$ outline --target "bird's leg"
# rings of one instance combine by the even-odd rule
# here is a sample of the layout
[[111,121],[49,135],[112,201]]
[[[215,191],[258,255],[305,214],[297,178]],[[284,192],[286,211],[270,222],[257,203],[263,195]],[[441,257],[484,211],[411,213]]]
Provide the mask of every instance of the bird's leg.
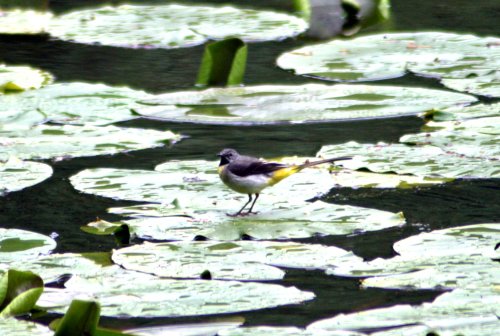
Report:
[[[252,196],[253,195],[249,194],[248,193],[249,199],[239,211],[234,214],[227,214],[228,216],[235,217],[240,215],[241,213],[245,208],[252,200]],[[252,206],[253,208],[253,205]]]
[[247,212],[248,214],[252,213],[252,210],[259,196],[259,193],[256,193],[255,196],[254,200],[248,212]]

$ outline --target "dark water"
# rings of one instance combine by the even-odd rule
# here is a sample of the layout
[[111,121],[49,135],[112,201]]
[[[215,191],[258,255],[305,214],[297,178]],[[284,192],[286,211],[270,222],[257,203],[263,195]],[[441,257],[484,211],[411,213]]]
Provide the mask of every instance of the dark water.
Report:
[[[70,176],[87,167],[117,167],[141,169],[151,169],[157,164],[170,159],[215,159],[214,154],[224,147],[234,147],[245,153],[268,157],[287,155],[314,155],[321,146],[354,140],[359,142],[396,141],[403,134],[417,132],[422,124],[421,119],[411,117],[340,123],[282,126],[234,127],[167,123],[143,120],[122,123],[127,126],[170,130],[190,136],[174,146],[95,158],[79,158],[53,164],[54,176],[39,185],[0,198],[0,227],[21,228],[46,234],[59,233],[57,252],[108,251],[116,246],[109,237],[91,236],[80,231],[79,227],[98,217],[110,220],[119,218],[106,213],[107,207],[133,204],[77,193],[68,182]],[[199,47],[175,50],[133,50],[99,46],[87,46],[34,37],[0,37],[0,61],[9,64],[27,64],[50,71],[60,81],[102,82],[111,85],[124,85],[152,92],[188,89],[192,87],[203,49]],[[456,181],[444,186],[407,190],[334,189],[328,194],[324,201],[405,212],[408,224],[403,227],[359,235],[316,237],[302,241],[340,246],[368,259],[393,256],[392,243],[421,231],[475,223],[500,221],[499,180]],[[350,312],[402,303],[418,303],[432,300],[438,293],[425,291],[407,292],[375,289],[359,290],[358,280],[330,277],[319,271],[288,270],[284,284],[315,292],[318,298],[305,304],[238,314],[245,317],[249,325],[263,324],[304,326],[320,318],[329,317],[341,312]],[[372,28],[368,32],[393,31],[440,30],[490,35],[499,35],[500,2],[488,0],[409,1],[393,0],[391,21]],[[250,45],[248,66],[245,81],[247,85],[267,83],[307,83],[315,80],[294,76],[275,67],[275,59],[282,52],[305,44],[310,41],[289,39],[285,41]],[[129,320],[103,319],[103,325],[116,326],[175,323],[202,319],[188,318],[133,319]],[[104,2],[83,0],[50,0],[50,8],[56,13]],[[231,3],[260,8],[290,9],[290,1],[239,0]],[[435,81],[409,75],[385,83],[440,88]],[[202,2],[225,3],[219,0]],[[162,3],[166,1],[150,1],[147,3]]]

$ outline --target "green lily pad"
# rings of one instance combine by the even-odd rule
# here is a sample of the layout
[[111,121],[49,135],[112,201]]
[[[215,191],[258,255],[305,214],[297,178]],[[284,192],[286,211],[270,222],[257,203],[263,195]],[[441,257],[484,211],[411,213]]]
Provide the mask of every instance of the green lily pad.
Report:
[[[491,324],[499,325],[497,316],[500,311],[498,303],[500,299],[500,293],[496,290],[470,291],[458,289],[448,293],[442,294],[431,303],[426,303],[417,306],[405,305],[398,305],[386,308],[375,309],[348,314],[340,314],[332,318],[318,321],[308,326],[307,330],[311,331],[326,332],[340,329],[353,330],[376,328],[394,328],[411,325],[420,325],[426,327],[431,332],[434,328],[450,332],[456,331],[451,335],[461,335],[460,330],[475,330],[475,332],[465,335],[491,335],[491,333],[486,333],[485,330],[491,330]],[[389,330],[387,335],[405,335],[406,333],[399,332],[395,329],[393,334]],[[376,335],[386,335],[382,332]]]
[[274,86],[268,85],[248,87],[216,88],[200,91],[176,92],[158,95],[151,99],[140,101],[146,105],[136,111],[143,116],[171,121],[219,124],[262,124],[320,122],[340,120],[391,117],[406,115],[416,115],[425,111],[474,102],[475,98],[471,96],[443,91],[417,88],[364,85],[333,85],[307,84],[298,86]]
[[47,327],[43,325],[27,321],[15,319],[16,318],[0,318],[0,334],[4,335],[15,336],[51,336],[55,333]]
[[161,146],[169,142],[179,140],[179,136],[169,131],[160,131],[109,126],[104,127],[63,125],[62,126],[40,125],[28,130],[20,131],[0,131],[0,155],[12,155],[24,159],[40,159],[73,157],[112,154],[129,151]]
[[348,155],[353,156],[352,160],[337,162],[347,169],[366,169],[372,172],[406,174],[430,178],[494,178],[500,176],[500,160],[488,160],[478,157],[470,157],[449,152],[435,146],[411,146],[403,144],[388,144],[384,143],[372,144],[359,144],[355,142],[349,142],[344,144],[324,146],[317,155],[327,157],[334,155]]
[[38,184],[51,176],[53,172],[52,168],[48,165],[43,163],[27,161],[22,161],[12,157],[6,162],[0,162],[0,195],[11,192],[20,190]]
[[16,229],[8,229],[0,228],[0,263],[4,263],[9,264],[17,260],[24,260],[33,258],[41,254],[47,254],[56,247],[56,243],[52,238],[38,233]]
[[489,75],[483,75],[479,78],[444,78],[440,81],[443,85],[451,89],[462,92],[466,92],[472,94],[481,95],[490,97],[494,97],[498,98],[500,95],[500,74],[497,70],[497,72]]
[[220,333],[226,330],[237,328],[245,322],[244,318],[236,316],[237,317],[217,318],[212,321],[183,324],[168,325],[164,326],[144,327],[124,330],[126,333],[139,336],[157,336],[174,335],[178,336],[203,335],[221,335]]
[[[356,232],[377,230],[401,225],[405,223],[403,215],[378,210],[319,202],[310,203],[304,201],[312,198],[332,184],[330,176],[326,169],[314,168],[307,169],[264,191],[260,197],[255,209],[258,213],[250,216],[230,217],[226,213],[235,213],[247,199],[246,195],[235,193],[224,186],[216,173],[217,161],[171,161],[156,167],[156,171],[127,170],[123,169],[87,169],[71,177],[70,181],[77,190],[101,196],[129,200],[162,203],[111,210],[137,218],[121,222],[129,225],[131,232],[142,238],[161,240],[189,240],[199,234],[215,240],[230,240],[239,239],[243,233],[258,239],[281,239],[309,237],[317,233],[326,234],[350,234]],[[110,227],[101,223],[92,223],[94,227],[101,227],[101,231],[105,231]]]
[[294,287],[288,287],[272,284],[249,282],[210,280],[181,280],[161,279],[151,275],[123,270],[117,266],[106,267],[101,274],[93,276],[73,276],[65,285],[66,289],[46,288],[38,303],[40,307],[47,308],[54,312],[63,313],[73,299],[87,300],[91,299],[98,301],[101,305],[101,315],[106,316],[133,317],[188,316],[215,314],[246,311],[299,303],[313,299],[315,295],[311,292],[301,291]]
[[51,74],[41,70],[25,66],[7,66],[3,64],[0,64],[0,96],[6,92],[15,91],[22,91],[32,89],[36,89],[52,82],[53,78]]
[[331,331],[327,333],[317,332],[318,331],[313,332],[302,329],[295,327],[265,326],[257,326],[253,327],[243,327],[221,331],[216,335],[221,336],[241,336],[262,335],[285,336],[316,336],[314,335],[323,336],[367,336],[367,334],[360,333],[352,331],[342,331],[344,330]]
[[500,65],[500,44],[498,38],[435,32],[424,32],[420,33],[399,33],[370,35],[348,40],[334,40],[329,42],[301,48],[283,54],[278,58],[277,63],[282,69],[292,70],[298,75],[305,75],[329,80],[356,81],[378,80],[402,76],[409,71],[419,75],[435,77],[443,80],[444,85],[450,84],[454,88],[470,92],[496,97],[500,97],[500,84],[498,72]]
[[209,271],[212,277],[216,279],[249,280],[278,280],[283,278],[284,272],[277,268],[268,265],[291,268],[324,269],[329,266],[356,261],[361,259],[353,254],[339,248],[312,244],[304,244],[285,242],[253,241],[223,242],[194,242],[185,242],[163,243],[156,244],[148,243],[115,250],[112,257],[113,261],[126,269],[153,274],[163,277],[184,278],[199,278],[204,271]]
[[408,175],[402,175],[387,173],[381,174],[362,171],[358,171],[346,169],[340,169],[332,172],[332,177],[335,187],[366,188],[398,188],[405,189],[409,188],[431,186],[452,181],[452,178],[427,177]]
[[326,271],[330,274],[350,276],[368,276],[373,277],[364,280],[363,285],[372,287],[414,289],[427,289],[444,288],[449,289],[466,287],[470,289],[487,287],[500,282],[500,275],[497,265],[493,260],[500,258],[500,253],[495,251],[495,246],[500,239],[500,229],[497,224],[476,224],[424,233],[404,239],[394,244],[394,249],[399,255],[390,259],[377,259],[367,262],[346,264]]
[[125,87],[112,87],[101,84],[76,83],[60,83],[48,85],[36,91],[28,91],[18,94],[0,95],[0,121],[4,124],[0,128],[6,130],[15,128],[16,129],[29,128],[37,124],[48,121],[55,123],[82,125],[105,125],[138,117],[132,114],[132,110],[139,105],[134,102],[139,99],[145,99],[150,96],[144,92],[130,89]]
[[14,9],[12,10],[4,10],[0,9],[0,34],[41,34],[46,32],[50,20],[53,16],[53,14],[49,12],[44,12],[29,10]]
[[496,117],[490,117],[471,119],[463,121],[431,122],[427,124],[427,128],[435,128],[439,129],[438,131],[409,134],[402,137],[400,141],[404,143],[423,145],[431,145],[439,147],[449,153],[466,156],[467,158],[476,157],[486,160],[492,160],[500,170],[500,145],[500,116]]
[[[53,282],[63,275],[97,275],[101,273],[104,267],[110,265],[103,265],[97,262],[91,255],[85,254],[68,253],[60,254],[56,253],[56,254],[38,256],[34,255],[30,258],[24,258],[21,260],[13,259],[9,263],[8,267],[20,270],[27,271],[28,270],[40,275],[45,283]],[[110,260],[108,264],[112,264]]]
[[463,120],[476,118],[487,117],[500,116],[500,102],[499,103],[487,105],[483,104],[478,104],[465,107],[459,106],[448,107],[448,108],[430,111],[425,115],[431,117],[435,121]]
[[95,43],[123,47],[143,47],[172,48],[187,47],[201,44],[211,39],[222,39],[230,37],[237,37],[247,42],[254,41],[262,41],[279,40],[297,35],[307,29],[307,23],[302,19],[289,15],[275,12],[233,8],[229,6],[220,7],[198,6],[188,6],[172,4],[163,6],[131,5],[123,5],[115,7],[105,7],[75,11],[52,18],[48,31],[52,36],[65,40],[75,41],[81,43]]
[[452,321],[448,320],[441,322],[428,322],[424,325],[420,324],[415,326],[397,328],[370,334],[373,336],[398,336],[402,335],[409,336],[434,335],[445,336],[470,335],[479,336],[488,336],[496,334],[500,326],[500,322],[490,317],[481,317],[477,318],[473,318],[460,320],[454,323]]

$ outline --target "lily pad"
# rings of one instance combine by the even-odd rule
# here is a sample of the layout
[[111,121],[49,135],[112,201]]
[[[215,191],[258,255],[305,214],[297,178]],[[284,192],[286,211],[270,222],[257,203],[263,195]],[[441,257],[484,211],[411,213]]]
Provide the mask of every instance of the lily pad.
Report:
[[[458,289],[448,293],[442,294],[431,303],[425,303],[418,306],[400,305],[348,314],[340,314],[332,318],[318,321],[308,326],[307,331],[327,332],[341,329],[354,330],[405,327],[409,325],[420,325],[426,327],[421,329],[432,331],[435,327],[449,332],[456,331],[451,335],[459,335],[461,330],[475,330],[475,332],[467,335],[492,335],[485,330],[491,330],[491,324],[498,326],[498,319],[500,294],[494,290],[485,290],[478,292]],[[387,331],[387,335],[407,335],[403,332],[396,329],[392,331]],[[376,335],[386,335],[383,331]]]
[[362,285],[387,288],[435,289],[472,288],[484,288],[500,282],[500,275],[497,265],[493,260],[500,257],[494,248],[500,239],[500,229],[497,224],[476,224],[467,226],[453,228],[424,233],[404,239],[394,244],[394,249],[399,255],[390,259],[376,259],[368,262],[354,263],[330,269],[327,273],[338,275],[342,275],[362,277],[367,276],[373,277],[364,280]]
[[405,115],[416,115],[425,111],[474,102],[475,98],[471,96],[443,91],[419,88],[363,85],[333,85],[308,84],[297,86],[273,85],[225,88],[214,88],[202,91],[177,92],[158,95],[151,99],[140,101],[146,105],[136,111],[143,116],[170,121],[218,124],[236,124],[240,125],[290,123],[321,122],[356,119],[395,117]]
[[311,244],[304,244],[285,242],[251,241],[225,242],[199,242],[180,242],[136,245],[114,251],[112,258],[115,263],[127,269],[153,274],[163,277],[184,278],[199,278],[204,271],[209,271],[212,278],[219,279],[246,280],[278,280],[283,278],[284,272],[277,268],[268,265],[291,268],[324,269],[329,266],[361,260],[362,259],[340,248]]
[[[28,270],[40,275],[45,283],[49,283],[55,281],[64,275],[97,275],[102,273],[104,266],[108,266],[112,263],[109,259],[109,264],[105,265],[100,264],[88,254],[65,253],[61,254],[56,253],[54,254],[37,256],[35,255],[30,258],[24,258],[21,260],[13,259],[7,267],[19,270],[28,271]],[[108,253],[108,258],[110,258]]]
[[0,34],[41,34],[46,32],[50,20],[53,16],[53,14],[49,12],[43,12],[39,11],[15,9],[11,10],[4,10],[0,9]]
[[497,163],[497,166],[500,170],[500,145],[500,116],[498,117],[490,117],[471,119],[463,121],[435,122],[429,122],[426,128],[436,128],[440,130],[436,131],[405,135],[399,140],[404,143],[423,145],[431,145],[439,147],[449,153],[465,156],[469,158],[474,157],[482,158],[484,160],[490,160]]
[[[137,218],[121,222],[129,225],[131,232],[143,238],[161,240],[191,240],[197,235],[202,235],[215,240],[230,240],[239,239],[243,233],[258,239],[284,239],[309,237],[317,233],[326,234],[350,234],[356,232],[377,230],[401,225],[405,223],[403,215],[373,209],[316,202],[310,203],[304,201],[315,196],[332,183],[329,173],[325,169],[315,168],[307,169],[285,180],[263,192],[256,207],[258,213],[250,216],[230,217],[226,213],[233,213],[247,200],[247,196],[235,193],[224,186],[216,173],[217,162],[197,161],[171,161],[156,167],[157,171],[150,171],[115,169],[91,169],[85,170],[71,177],[70,181],[77,190],[101,196],[130,200],[163,203],[112,210]],[[101,224],[93,223],[93,227]]]
[[293,70],[296,74],[330,80],[349,81],[372,81],[403,76],[409,71],[421,75],[444,79],[443,84],[469,92],[496,97],[500,97],[500,82],[498,72],[500,65],[500,39],[493,37],[479,37],[472,35],[465,35],[435,32],[423,32],[419,33],[399,33],[370,35],[348,40],[334,40],[329,42],[301,48],[282,54],[276,62],[282,69]]
[[487,105],[485,104],[477,104],[465,107],[461,106],[455,106],[437,110],[430,111],[425,115],[431,117],[435,121],[463,120],[476,118],[487,117],[500,116],[500,103]]
[[145,99],[150,96],[144,92],[130,89],[125,87],[112,87],[100,84],[75,83],[62,83],[52,84],[35,91],[28,91],[18,94],[0,95],[0,121],[4,124],[0,129],[14,129],[29,128],[40,123],[49,121],[55,123],[79,125],[105,125],[138,117],[132,114],[132,110],[139,105],[134,102],[139,99]]
[[16,229],[8,229],[0,228],[0,263],[8,264],[17,260],[24,260],[33,258],[41,254],[47,254],[56,247],[56,243],[52,238],[38,233]]
[[43,163],[27,161],[22,161],[12,157],[6,162],[0,162],[0,195],[19,190],[38,184],[51,176],[53,172],[52,168],[48,165]]
[[47,327],[43,325],[27,321],[15,319],[16,318],[0,318],[0,334],[4,335],[15,336],[31,336],[29,335],[38,336],[51,336],[55,333]]
[[241,336],[262,335],[285,336],[354,336],[367,336],[367,334],[360,333],[352,331],[345,331],[341,330],[333,331],[329,331],[328,333],[324,333],[320,331],[314,331],[314,332],[302,329],[296,327],[266,326],[256,326],[252,327],[243,327],[232,329],[220,331],[217,336]]
[[408,175],[402,175],[387,173],[381,174],[362,171],[358,171],[346,169],[339,169],[332,172],[332,177],[335,187],[366,188],[398,188],[405,189],[409,188],[431,186],[452,181],[452,178],[427,177]]
[[109,126],[104,127],[64,125],[60,126],[48,125],[40,125],[28,130],[20,131],[0,131],[0,154],[16,156],[22,159],[41,159],[74,157],[112,154],[129,151],[161,146],[169,142],[179,140],[179,136],[169,131],[160,131]]
[[72,299],[87,300],[91,299],[99,302],[101,306],[101,315],[108,316],[131,317],[186,316],[204,315],[246,311],[299,303],[313,299],[315,295],[311,292],[301,291],[294,287],[286,287],[278,285],[248,282],[209,280],[181,280],[161,279],[151,275],[123,270],[117,266],[112,266],[95,276],[73,276],[65,285],[66,289],[47,288],[38,303],[40,307],[48,308],[53,312],[64,313]]
[[188,47],[201,44],[212,39],[222,39],[230,37],[237,37],[247,42],[278,40],[297,35],[306,30],[308,25],[304,20],[290,15],[280,13],[230,7],[188,6],[171,4],[169,5],[123,5],[115,7],[103,7],[70,12],[52,19],[48,31],[52,36],[65,40],[75,41],[81,43],[95,43],[123,47],[141,47],[170,48]]
[[52,75],[47,72],[37,69],[25,66],[8,66],[0,63],[0,96],[6,92],[15,91],[22,91],[32,89],[36,89],[52,82],[53,78]]
[[323,146],[317,155],[327,157],[334,155],[348,155],[353,156],[352,160],[337,162],[347,169],[366,169],[372,172],[406,174],[430,178],[494,178],[500,176],[500,160],[486,160],[481,157],[470,157],[450,152],[435,146],[413,146],[402,144],[388,144],[384,143],[372,144],[359,144],[355,142],[349,142],[344,144]]

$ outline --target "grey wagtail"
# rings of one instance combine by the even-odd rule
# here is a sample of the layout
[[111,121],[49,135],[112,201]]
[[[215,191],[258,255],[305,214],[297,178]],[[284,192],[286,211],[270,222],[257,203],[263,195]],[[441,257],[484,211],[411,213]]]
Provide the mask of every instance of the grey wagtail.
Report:
[[325,163],[343,160],[351,159],[351,157],[340,157],[304,163],[299,165],[290,165],[282,163],[262,161],[254,157],[240,155],[235,149],[223,149],[218,155],[221,160],[218,169],[219,175],[224,184],[236,192],[246,194],[250,197],[240,210],[234,214],[227,214],[231,216],[239,216],[242,212],[252,200],[252,195],[256,195],[249,209],[246,214],[251,214],[254,206],[262,190],[267,187],[272,186],[289,176],[298,172],[305,168]]

